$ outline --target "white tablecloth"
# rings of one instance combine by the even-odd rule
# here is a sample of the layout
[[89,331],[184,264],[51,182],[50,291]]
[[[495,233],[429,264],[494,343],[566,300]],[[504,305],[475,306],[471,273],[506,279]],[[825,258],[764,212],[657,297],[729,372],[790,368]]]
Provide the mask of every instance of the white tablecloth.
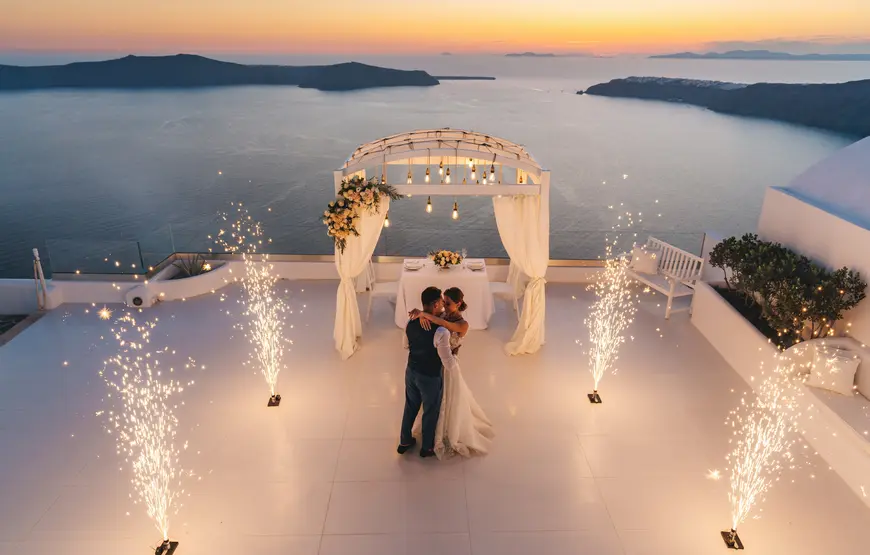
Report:
[[442,270],[438,268],[427,258],[424,267],[416,271],[410,271],[403,268],[398,287],[395,317],[396,325],[402,328],[406,327],[409,310],[422,308],[420,297],[423,290],[430,286],[435,286],[443,291],[451,287],[459,287],[463,292],[468,309],[464,315],[472,330],[486,329],[494,310],[494,305],[486,268],[480,271],[475,271],[458,266]]

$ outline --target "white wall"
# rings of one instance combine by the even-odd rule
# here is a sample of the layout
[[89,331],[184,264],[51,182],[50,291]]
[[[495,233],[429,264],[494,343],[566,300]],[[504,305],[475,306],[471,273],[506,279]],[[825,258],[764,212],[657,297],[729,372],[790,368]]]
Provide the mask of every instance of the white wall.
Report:
[[29,314],[38,310],[36,291],[36,286],[33,279],[0,279],[0,315],[22,315]]
[[[90,303],[105,304],[124,303],[135,289],[144,294],[145,283],[141,281],[124,281],[48,280],[49,297],[48,308],[53,308],[65,303]],[[146,287],[155,295],[166,291],[166,300],[188,298],[208,293],[223,286],[225,276],[216,268],[214,276],[203,276],[173,282],[151,281]],[[0,314],[27,314],[37,310],[36,298],[33,279],[0,279]],[[333,262],[274,262],[275,269],[280,278],[291,280],[338,280],[338,274]],[[602,269],[595,267],[555,266],[549,268],[546,278],[551,283],[588,283],[593,281]],[[375,263],[378,280],[395,281],[400,277],[402,263]],[[489,278],[493,281],[503,281],[507,279],[508,265],[493,265],[488,268]],[[244,273],[243,263],[238,261],[226,263],[239,276]]]
[[[870,282],[870,230],[851,223],[803,201],[778,188],[769,188],[766,194],[758,227],[758,234],[762,239],[778,242],[818,262],[834,269],[846,266],[861,273],[863,280]],[[852,324],[847,328],[850,335],[865,343],[870,343],[870,299],[866,299],[845,317],[843,322]]]

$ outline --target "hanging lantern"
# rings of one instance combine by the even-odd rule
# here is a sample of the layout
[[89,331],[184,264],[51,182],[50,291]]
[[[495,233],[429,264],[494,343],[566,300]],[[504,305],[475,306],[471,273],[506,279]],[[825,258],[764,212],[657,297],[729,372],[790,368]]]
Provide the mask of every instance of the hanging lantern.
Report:
[[432,213],[432,207],[431,196],[427,198],[426,211],[428,213]]
[[458,204],[455,200],[452,215],[452,219],[454,220],[458,220],[459,218]]
[[425,177],[425,183],[429,183],[430,181],[430,171],[429,167],[426,168]]

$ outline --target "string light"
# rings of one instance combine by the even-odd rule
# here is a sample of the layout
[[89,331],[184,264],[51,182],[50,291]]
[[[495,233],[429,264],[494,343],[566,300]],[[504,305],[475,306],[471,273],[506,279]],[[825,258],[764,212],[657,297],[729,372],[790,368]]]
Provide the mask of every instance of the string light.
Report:
[[[106,430],[116,436],[118,453],[132,466],[133,474],[131,483],[135,492],[134,503],[144,502],[148,514],[161,534],[165,546],[169,541],[169,520],[181,506],[179,499],[184,493],[182,486],[183,479],[193,474],[183,470],[180,463],[180,452],[188,447],[186,442],[180,447],[176,444],[178,421],[173,409],[179,403],[169,399],[183,392],[185,386],[170,377],[176,370],[162,364],[162,356],[176,353],[167,346],[151,351],[151,334],[157,323],[157,319],[141,324],[127,312],[116,323],[111,332],[119,347],[118,352],[106,360],[100,374],[110,391],[106,399],[111,408],[96,414],[106,417]],[[187,369],[196,364],[190,358]]]
[[[284,367],[283,356],[285,343],[291,342],[284,336],[285,316],[288,309],[285,300],[277,291],[278,276],[268,254],[260,252],[264,244],[271,243],[271,239],[265,238],[263,227],[259,221],[255,221],[241,203],[232,203],[236,208],[235,221],[231,224],[229,232],[223,229],[219,231],[216,241],[228,253],[241,254],[246,272],[241,280],[245,296],[237,302],[243,305],[243,315],[248,318],[248,322],[237,324],[245,333],[254,351],[246,364],[258,366],[270,390],[270,406],[275,406],[281,401],[277,391],[278,374]],[[230,221],[229,216],[225,213],[221,215],[224,221]]]
[[442,159],[439,164],[439,171],[437,172],[440,174],[438,175],[443,177],[444,173],[444,166],[443,159]]
[[430,177],[431,155],[431,151],[427,150],[427,165],[425,173],[425,183],[430,183]]
[[407,180],[407,184],[412,184],[413,180],[412,170],[411,165],[411,159],[409,159],[408,165],[409,163],[408,169]]
[[482,179],[485,184],[487,180],[487,173],[485,170],[483,173]]
[[428,213],[432,213],[433,208],[432,205],[431,196],[427,198],[426,211]]
[[735,446],[726,458],[730,474],[730,489],[728,496],[731,509],[731,530],[722,532],[723,539],[731,546],[740,544],[736,529],[749,515],[753,507],[763,500],[766,493],[786,467],[795,468],[792,447],[798,439],[800,414],[797,399],[801,393],[796,384],[789,378],[794,372],[794,365],[779,357],[775,372],[763,378],[752,403],[742,397],[737,408],[730,413],[725,425],[734,430],[733,437],[728,441]]
[[451,181],[451,173],[449,165],[446,171],[446,178],[445,180],[448,185]]
[[425,177],[425,183],[430,183],[430,171],[429,167],[426,168]]
[[473,164],[471,167],[471,180],[474,181],[476,180],[476,165]]
[[387,212],[385,216],[384,222],[383,225],[384,228],[389,228],[391,224],[390,223],[389,216],[389,212]]
[[452,219],[454,220],[458,220],[459,218],[458,202],[454,201],[454,203],[452,215]]

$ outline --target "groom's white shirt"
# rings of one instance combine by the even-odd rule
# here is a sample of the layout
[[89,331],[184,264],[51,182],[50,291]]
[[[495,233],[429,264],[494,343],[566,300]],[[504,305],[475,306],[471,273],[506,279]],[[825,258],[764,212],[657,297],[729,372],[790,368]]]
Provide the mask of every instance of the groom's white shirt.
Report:
[[[451,368],[455,360],[450,344],[450,333],[445,327],[438,327],[433,338],[433,343],[442,362],[443,368]],[[409,344],[406,332],[402,334],[403,338],[403,346],[405,350],[409,349]]]

